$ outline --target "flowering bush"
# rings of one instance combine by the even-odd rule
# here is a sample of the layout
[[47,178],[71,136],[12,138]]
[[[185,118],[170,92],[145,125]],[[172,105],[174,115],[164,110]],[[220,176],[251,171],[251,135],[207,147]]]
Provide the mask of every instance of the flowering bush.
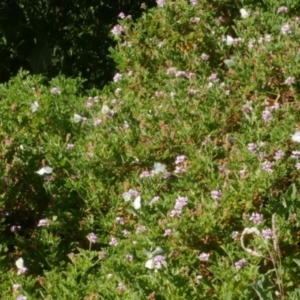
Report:
[[299,155],[300,129],[298,124],[300,64],[298,4],[295,0],[286,10],[270,0],[258,7],[253,1],[243,7],[233,6],[233,1],[176,1],[157,1],[158,7],[148,11],[135,23],[124,15],[111,32],[119,45],[110,51],[120,70],[102,91],[82,91],[80,79],[57,78],[46,84],[41,77],[27,75],[22,72],[8,84],[0,87],[3,104],[0,108],[1,126],[1,205],[3,234],[1,238],[1,270],[5,270],[0,285],[8,300],[26,296],[47,299],[98,299],[213,299],[298,299],[300,294],[298,274],[300,265],[298,246],[299,240]]

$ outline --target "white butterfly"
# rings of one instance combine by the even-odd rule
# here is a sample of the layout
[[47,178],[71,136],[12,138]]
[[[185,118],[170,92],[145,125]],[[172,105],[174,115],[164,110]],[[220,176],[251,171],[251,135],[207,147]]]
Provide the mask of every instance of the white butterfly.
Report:
[[41,170],[36,171],[37,174],[42,175],[47,174],[51,174],[53,170],[54,169],[48,166],[46,166],[40,169]]
[[157,163],[154,163],[154,167],[153,172],[156,174],[162,173],[166,171],[166,165],[159,162],[155,162]]
[[31,104],[31,109],[33,113],[36,112],[39,106],[38,102],[36,101]]
[[141,207],[141,197],[139,196],[137,196],[133,202],[132,205],[134,208],[134,209],[139,210]]
[[152,252],[145,250],[144,251],[147,256],[148,256],[149,260],[147,260],[146,264],[145,262],[145,267],[149,269],[153,269],[155,268],[155,264],[154,260],[155,256],[159,255],[163,253],[163,249],[160,247],[158,247]]
[[124,192],[122,195],[124,200],[126,201],[124,202],[128,202],[131,198],[131,194],[129,192]]
[[242,8],[241,10],[240,8],[240,13],[242,18],[244,19],[249,17],[250,14],[249,11],[246,10]]
[[233,44],[234,40],[231,36],[227,35],[226,38],[226,44],[229,46]]
[[104,104],[102,107],[101,112],[102,114],[106,115],[110,113],[110,110],[108,106]]
[[292,141],[299,143],[300,143],[300,131],[296,131],[291,137]]
[[83,117],[79,116],[81,115],[75,114],[74,115],[74,122],[77,123],[78,123],[83,120]]
[[235,65],[235,59],[236,58],[232,57],[229,59],[225,59],[224,62],[227,66],[227,67],[231,67],[231,66]]
[[23,258],[19,258],[15,263],[18,269],[18,270],[17,274],[20,275],[26,272],[27,270],[28,269],[24,266],[24,262]]

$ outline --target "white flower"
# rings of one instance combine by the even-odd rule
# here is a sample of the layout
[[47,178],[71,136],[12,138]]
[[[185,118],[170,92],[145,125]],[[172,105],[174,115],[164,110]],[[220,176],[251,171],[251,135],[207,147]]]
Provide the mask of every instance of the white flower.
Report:
[[42,175],[47,174],[51,174],[53,170],[54,169],[48,166],[46,166],[40,169],[41,170],[36,171],[37,174]]
[[36,101],[31,104],[31,109],[33,113],[36,112],[39,106],[38,102]]
[[249,11],[246,10],[242,8],[241,10],[240,8],[240,13],[242,18],[244,19],[249,17],[250,14]]
[[300,143],[300,131],[296,131],[291,137],[292,141],[299,143]]

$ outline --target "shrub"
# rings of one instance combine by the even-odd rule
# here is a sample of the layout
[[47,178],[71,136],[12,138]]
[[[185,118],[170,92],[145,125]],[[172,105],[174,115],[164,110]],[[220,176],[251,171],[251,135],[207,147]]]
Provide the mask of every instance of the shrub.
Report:
[[[119,69],[112,82],[101,91],[93,90],[85,92],[80,88],[83,80],[60,77],[47,84],[42,77],[27,76],[22,72],[8,84],[1,86],[2,104],[1,109],[2,165],[2,228],[5,233],[2,239],[2,270],[7,270],[21,256],[28,270],[26,276],[16,277],[16,267],[2,275],[1,289],[11,298],[11,282],[23,284],[20,293],[47,299],[67,299],[71,294],[74,299],[199,299],[206,297],[214,299],[299,299],[298,274],[300,264],[298,247],[299,183],[298,119],[299,63],[298,39],[300,35],[297,14],[300,5],[292,1],[287,9],[265,0],[260,7],[250,2],[241,10],[230,1],[179,1],[158,1],[159,7],[149,10],[135,23],[125,17],[112,32],[119,44],[110,52]],[[24,271],[22,261],[18,261],[18,272]]]

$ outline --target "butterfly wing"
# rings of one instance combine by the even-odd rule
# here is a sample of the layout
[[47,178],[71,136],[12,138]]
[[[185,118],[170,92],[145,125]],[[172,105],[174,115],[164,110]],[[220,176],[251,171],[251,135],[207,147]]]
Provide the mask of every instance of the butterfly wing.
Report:
[[18,269],[23,269],[24,267],[24,262],[23,258],[19,258],[15,263]]
[[132,202],[132,206],[135,208],[133,209],[139,210],[141,207],[141,197],[139,196],[137,197],[136,197],[133,203]]

